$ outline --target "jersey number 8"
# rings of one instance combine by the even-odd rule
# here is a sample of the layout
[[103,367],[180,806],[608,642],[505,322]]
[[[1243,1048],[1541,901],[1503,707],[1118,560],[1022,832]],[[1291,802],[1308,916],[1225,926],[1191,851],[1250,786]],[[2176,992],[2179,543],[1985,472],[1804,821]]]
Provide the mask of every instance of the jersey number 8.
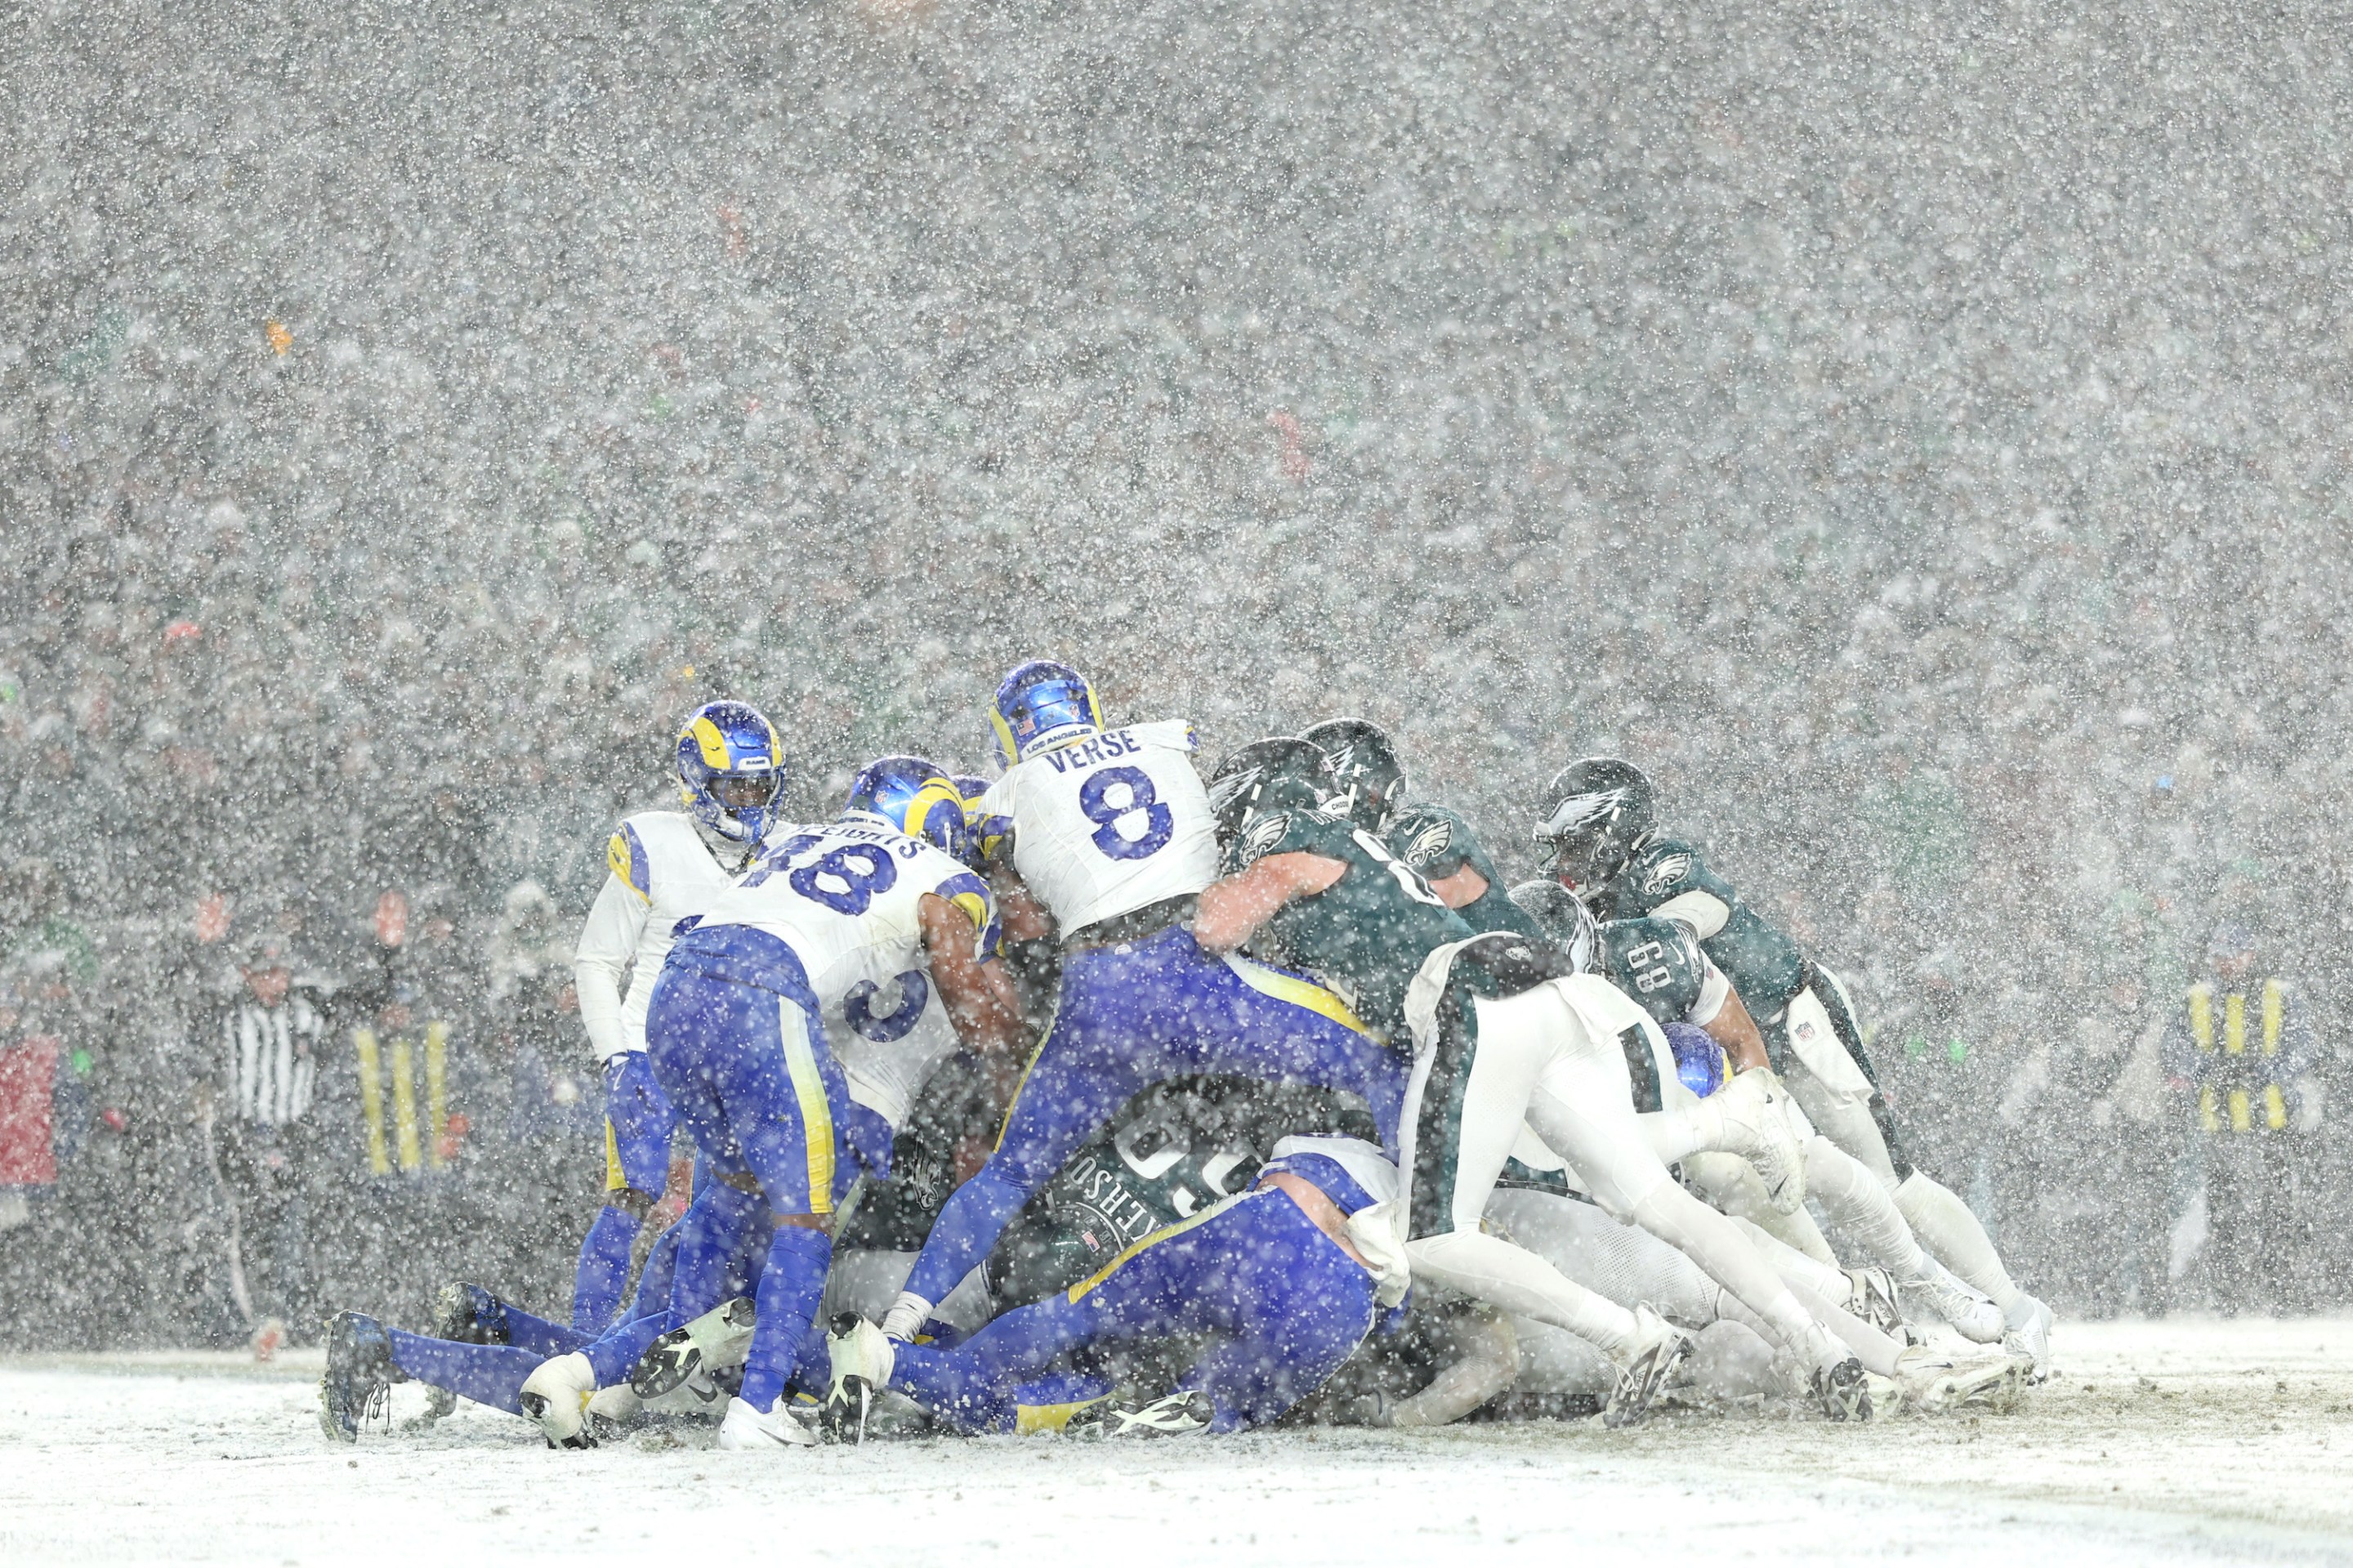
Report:
[[[1141,768],[1119,766],[1090,776],[1080,790],[1079,807],[1087,819],[1099,825],[1091,841],[1106,855],[1116,860],[1141,860],[1164,848],[1173,838],[1174,816],[1169,807],[1158,801],[1153,781]],[[1141,835],[1130,838],[1121,825],[1139,811],[1144,813]],[[1114,787],[1124,787],[1125,800],[1114,801],[1111,797]]]

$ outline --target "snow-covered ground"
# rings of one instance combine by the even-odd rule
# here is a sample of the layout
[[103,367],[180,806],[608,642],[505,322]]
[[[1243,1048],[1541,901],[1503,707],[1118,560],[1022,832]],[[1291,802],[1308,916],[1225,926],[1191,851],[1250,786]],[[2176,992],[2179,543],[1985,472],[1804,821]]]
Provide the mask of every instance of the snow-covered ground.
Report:
[[[553,1453],[518,1421],[471,1406],[431,1431],[371,1431],[355,1449],[324,1442],[313,1419],[316,1358],[271,1368],[195,1356],[64,1357],[0,1362],[0,1563],[329,1563],[688,1562],[1010,1564],[1058,1560],[1141,1564],[1484,1563],[1547,1564],[1922,1561],[1979,1563],[2353,1561],[2353,1320],[2203,1321],[2063,1326],[2061,1376],[2013,1417],[1900,1420],[1855,1429],[1769,1417],[1671,1417],[1628,1435],[1585,1425],[1489,1425],[1421,1434],[1283,1434],[1208,1442],[1109,1446],[1045,1438],[915,1443],[741,1457],[658,1436],[587,1453]],[[413,1414],[419,1395],[402,1388],[394,1414]]]

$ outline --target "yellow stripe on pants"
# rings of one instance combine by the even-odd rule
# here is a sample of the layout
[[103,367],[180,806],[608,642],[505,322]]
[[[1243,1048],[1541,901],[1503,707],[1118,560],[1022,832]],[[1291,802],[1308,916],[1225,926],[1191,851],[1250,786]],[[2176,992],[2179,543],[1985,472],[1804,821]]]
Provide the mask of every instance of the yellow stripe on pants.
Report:
[[391,1064],[396,1148],[399,1167],[405,1173],[416,1171],[421,1162],[416,1088],[414,1078],[414,1045],[408,1039],[399,1037],[392,1043]]
[[827,1213],[832,1211],[831,1185],[834,1176],[834,1130],[825,1086],[807,1032],[806,1017],[798,1004],[784,997],[778,997],[779,1026],[787,1067],[800,1111],[807,1163],[809,1213]]

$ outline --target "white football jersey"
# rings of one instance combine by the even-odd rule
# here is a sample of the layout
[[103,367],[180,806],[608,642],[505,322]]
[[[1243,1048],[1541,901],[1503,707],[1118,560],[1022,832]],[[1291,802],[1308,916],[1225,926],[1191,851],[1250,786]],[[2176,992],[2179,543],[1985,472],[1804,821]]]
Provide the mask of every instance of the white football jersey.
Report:
[[[703,914],[713,898],[732,885],[736,872],[720,863],[685,812],[650,811],[629,816],[610,837],[607,853],[608,876],[583,927],[575,949],[575,981],[584,1022],[600,1063],[624,1052],[646,1050],[645,1022],[649,995],[681,920]],[[622,969],[631,969],[626,998],[619,993]]]
[[1218,854],[1207,792],[1190,757],[1198,746],[1190,722],[1175,720],[1108,729],[1064,743],[1017,764],[987,789],[980,805],[984,819],[1002,819],[1013,842],[1013,864],[1030,892],[1050,909],[1063,935],[1160,901],[1198,893],[1218,878]]
[[700,928],[733,925],[758,929],[786,941],[799,957],[822,1012],[828,1045],[844,1070],[853,1098],[898,1127],[934,1066],[958,1045],[928,970],[920,920],[920,899],[929,893],[950,900],[973,921],[976,951],[992,957],[997,938],[994,901],[984,881],[947,853],[879,820],[847,819],[826,825],[788,830],[772,843],[751,871],[711,903]]

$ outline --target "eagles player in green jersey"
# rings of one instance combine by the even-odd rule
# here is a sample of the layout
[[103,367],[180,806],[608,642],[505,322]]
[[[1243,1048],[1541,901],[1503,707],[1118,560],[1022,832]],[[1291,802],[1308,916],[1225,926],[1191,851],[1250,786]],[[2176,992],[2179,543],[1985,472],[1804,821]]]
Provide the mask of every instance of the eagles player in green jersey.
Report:
[[[1598,924],[1577,897],[1557,883],[1536,880],[1513,887],[1510,896],[1558,943],[1588,956],[1583,961],[1636,1000],[1672,1036],[1681,1024],[1698,1025],[1738,1065],[1741,1042],[1761,1054],[1763,1048],[1740,1001],[1683,920],[1649,916]],[[1891,1331],[1900,1327],[1907,1311],[1923,1306],[1971,1340],[1986,1343],[2004,1337],[2001,1309],[1956,1278],[1924,1252],[1889,1192],[1865,1167],[1818,1133],[1808,1133],[1801,1144],[1808,1195],[1820,1202],[1834,1229],[1852,1240],[1866,1266],[1845,1270],[1852,1285],[1848,1310]],[[1771,1209],[1754,1173],[1741,1161],[1719,1155],[1702,1155],[1683,1162],[1685,1181],[1712,1202],[1826,1266],[1841,1262],[1805,1209],[1783,1215]],[[1679,1038],[1676,1056],[1687,1058]]]
[[[1193,934],[1209,950],[1230,950],[1250,941],[1342,994],[1368,1026],[1418,1051],[1398,1138],[1408,1197],[1395,1218],[1416,1272],[1443,1287],[1579,1335],[1609,1354],[1620,1373],[1607,1415],[1620,1425],[1647,1410],[1689,1341],[1647,1308],[1630,1312],[1575,1284],[1541,1258],[1480,1227],[1481,1215],[1524,1125],[1575,1165],[1599,1203],[1683,1249],[1743,1301],[1811,1372],[1826,1411],[1841,1419],[1869,1414],[1862,1366],[1814,1320],[1734,1224],[1676,1185],[1651,1139],[1670,1119],[1638,1120],[1620,1027],[1636,1009],[1600,979],[1577,976],[1549,944],[1504,933],[1477,934],[1380,841],[1324,806],[1338,791],[1324,752],[1303,739],[1258,741],[1226,758],[1210,783],[1224,875],[1200,895]],[[1785,1108],[1761,1069],[1710,1107],[1711,1130],[1758,1148],[1773,1126],[1786,1138]]]
[[1796,1102],[1819,1133],[1868,1169],[1891,1192],[1907,1226],[1955,1275],[1990,1298],[2003,1311],[2006,1347],[2033,1362],[2037,1379],[2048,1374],[2051,1311],[2014,1284],[1980,1223],[1958,1196],[1908,1163],[1862,1044],[1844,988],[1832,974],[1809,960],[1786,933],[1759,916],[1690,843],[1666,836],[1657,820],[1656,789],[1639,768],[1617,758],[1589,758],[1572,763],[1551,780],[1534,837],[1549,855],[1548,872],[1605,920],[1654,915],[1686,920],[1751,1011]]
[[1458,913],[1473,931],[1506,931],[1530,938],[1540,938],[1542,929],[1508,896],[1501,875],[1467,821],[1460,814],[1434,802],[1406,801],[1406,778],[1388,736],[1378,726],[1362,718],[1340,718],[1312,726],[1301,737],[1325,750],[1341,789],[1345,816],[1381,840],[1390,853],[1419,874],[1446,906]]

